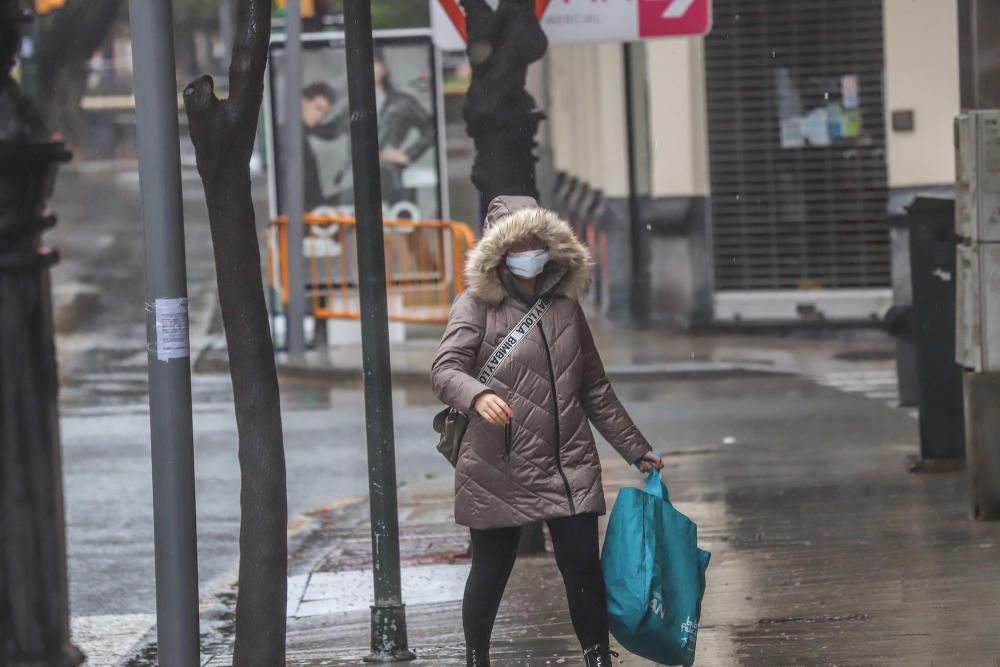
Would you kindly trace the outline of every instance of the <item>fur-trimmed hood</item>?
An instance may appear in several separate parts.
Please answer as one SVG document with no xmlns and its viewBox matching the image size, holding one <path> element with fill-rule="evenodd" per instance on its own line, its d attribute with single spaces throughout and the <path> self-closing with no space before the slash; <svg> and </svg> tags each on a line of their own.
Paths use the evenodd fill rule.
<svg viewBox="0 0 1000 667">
<path fill-rule="evenodd" d="M 509 249 L 527 238 L 537 237 L 549 248 L 550 261 L 540 278 L 539 295 L 554 294 L 573 299 L 579 298 L 590 280 L 593 263 L 589 251 L 580 241 L 567 223 L 552 211 L 538 207 L 529 207 L 516 210 L 492 222 L 481 239 L 468 255 L 464 272 L 466 287 L 474 295 L 487 304 L 498 305 L 509 295 L 499 272 L 506 271 L 505 258 Z"/>
</svg>

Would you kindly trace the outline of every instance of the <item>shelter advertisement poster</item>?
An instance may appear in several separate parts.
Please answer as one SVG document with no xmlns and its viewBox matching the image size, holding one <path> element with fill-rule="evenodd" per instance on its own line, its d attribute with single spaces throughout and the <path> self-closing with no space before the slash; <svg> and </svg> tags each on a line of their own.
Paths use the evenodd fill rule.
<svg viewBox="0 0 1000 667">
<path fill-rule="evenodd" d="M 385 219 L 438 219 L 443 217 L 443 194 L 436 53 L 429 34 L 400 34 L 405 31 L 391 31 L 397 34 L 375 35 L 375 70 L 383 211 Z M 354 207 L 345 47 L 342 34 L 322 33 L 303 35 L 303 86 L 300 95 L 305 142 L 303 147 L 305 211 L 322 214 L 353 214 Z M 284 41 L 279 38 L 271 41 L 265 131 L 268 148 L 268 170 L 272 216 L 284 212 L 282 162 L 286 149 L 284 135 L 286 104 Z"/>
</svg>

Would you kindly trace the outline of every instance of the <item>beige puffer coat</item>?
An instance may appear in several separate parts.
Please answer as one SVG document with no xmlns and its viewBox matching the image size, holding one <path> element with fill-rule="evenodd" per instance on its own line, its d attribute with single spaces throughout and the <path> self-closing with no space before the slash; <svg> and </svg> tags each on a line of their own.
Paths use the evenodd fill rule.
<svg viewBox="0 0 1000 667">
<path fill-rule="evenodd" d="M 468 288 L 456 298 L 431 372 L 432 387 L 440 401 L 470 416 L 458 462 L 455 481 L 455 514 L 457 523 L 479 529 L 520 525 L 581 513 L 605 512 L 600 462 L 588 419 L 628 462 L 633 463 L 650 451 L 650 445 L 635 426 L 610 385 L 578 299 L 589 279 L 590 255 L 566 223 L 551 211 L 524 205 L 533 201 L 525 198 L 498 198 L 492 205 L 485 235 L 468 257 L 465 273 Z M 494 349 L 530 307 L 518 297 L 504 259 L 509 248 L 532 235 L 547 244 L 551 259 L 537 281 L 537 294 L 555 297 L 540 322 L 503 362 L 487 386 L 474 378 Z M 484 392 L 494 391 L 513 408 L 512 437 L 508 454 L 504 427 L 489 424 L 472 409 L 475 400 Z"/>
</svg>

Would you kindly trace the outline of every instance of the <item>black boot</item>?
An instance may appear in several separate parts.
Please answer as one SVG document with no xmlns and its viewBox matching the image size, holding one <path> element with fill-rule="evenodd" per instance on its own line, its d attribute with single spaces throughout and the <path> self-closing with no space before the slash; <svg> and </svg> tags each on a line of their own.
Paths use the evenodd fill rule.
<svg viewBox="0 0 1000 667">
<path fill-rule="evenodd" d="M 475 649 L 467 647 L 467 667 L 490 667 L 490 662 L 488 649 Z"/>
<path fill-rule="evenodd" d="M 619 657 L 619 654 L 611 650 L 609 646 L 597 644 L 584 651 L 584 656 L 586 660 L 586 667 L 613 667 L 613 657 Z"/>
</svg>

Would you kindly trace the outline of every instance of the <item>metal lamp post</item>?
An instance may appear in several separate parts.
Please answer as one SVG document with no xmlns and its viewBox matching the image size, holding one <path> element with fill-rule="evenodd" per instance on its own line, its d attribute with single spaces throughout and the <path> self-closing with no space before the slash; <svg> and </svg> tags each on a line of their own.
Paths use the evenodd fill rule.
<svg viewBox="0 0 1000 667">
<path fill-rule="evenodd" d="M 157 613 L 158 663 L 164 667 L 186 667 L 199 664 L 199 635 L 194 462 L 185 253 L 181 186 L 171 0 L 130 0 L 138 152 L 145 259 L 145 278 L 152 476 Z"/>
<path fill-rule="evenodd" d="M 364 659 L 369 662 L 390 662 L 412 660 L 416 657 L 408 648 L 404 606 L 402 602 L 396 481 L 386 290 L 386 282 L 374 74 L 371 9 L 368 0 L 347 0 L 344 5 L 352 154 L 357 222 L 363 354 L 375 602 L 371 609 L 371 654 Z"/>
<path fill-rule="evenodd" d="M 0 664 L 15 667 L 72 667 L 83 662 L 83 655 L 70 641 L 60 441 L 57 408 L 58 383 L 54 350 L 49 270 L 59 255 L 41 244 L 41 235 L 57 221 L 44 207 L 53 189 L 57 165 L 71 157 L 61 142 L 50 141 L 40 119 L 10 74 L 20 46 L 20 27 L 27 19 L 14 0 L 0 0 L 0 233 Z"/>
</svg>

